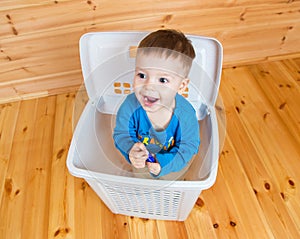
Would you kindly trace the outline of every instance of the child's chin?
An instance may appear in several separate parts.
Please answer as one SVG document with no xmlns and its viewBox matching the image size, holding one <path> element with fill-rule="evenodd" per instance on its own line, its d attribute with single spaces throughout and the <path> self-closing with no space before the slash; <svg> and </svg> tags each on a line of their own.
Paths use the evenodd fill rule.
<svg viewBox="0 0 300 239">
<path fill-rule="evenodd" d="M 143 105 L 143 109 L 147 112 L 152 113 L 158 111 L 160 107 L 157 105 L 150 105 L 152 106 L 147 105 Z"/>
</svg>

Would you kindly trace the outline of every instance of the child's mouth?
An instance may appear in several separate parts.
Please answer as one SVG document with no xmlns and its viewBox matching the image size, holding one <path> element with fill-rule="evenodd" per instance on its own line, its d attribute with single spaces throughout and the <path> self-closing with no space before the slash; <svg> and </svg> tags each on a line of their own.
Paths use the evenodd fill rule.
<svg viewBox="0 0 300 239">
<path fill-rule="evenodd" d="M 144 104 L 147 106 L 151 106 L 156 103 L 159 99 L 154 97 L 149 96 L 145 96 L 143 97 L 144 99 Z"/>
</svg>

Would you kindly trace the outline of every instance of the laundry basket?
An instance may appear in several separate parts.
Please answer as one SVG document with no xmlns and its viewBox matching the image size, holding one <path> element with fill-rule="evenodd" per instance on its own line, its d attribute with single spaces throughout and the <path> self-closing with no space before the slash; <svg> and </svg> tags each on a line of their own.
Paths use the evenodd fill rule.
<svg viewBox="0 0 300 239">
<path fill-rule="evenodd" d="M 219 140 L 218 125 L 215 105 L 218 94 L 222 64 L 222 46 L 217 40 L 201 36 L 187 35 L 195 48 L 196 56 L 189 77 L 191 81 L 187 91 L 182 95 L 188 99 L 196 110 L 200 126 L 200 132 L 201 142 L 199 151 L 183 179 L 177 180 L 166 180 L 139 178 L 132 170 L 131 166 L 123 157 L 115 147 L 112 137 L 115 119 L 118 108 L 126 96 L 132 92 L 132 83 L 134 74 L 135 60 L 134 49 L 147 32 L 100 32 L 84 34 L 80 40 L 80 54 L 82 70 L 88 99 L 74 132 L 67 159 L 67 166 L 71 174 L 77 177 L 84 178 L 101 199 L 113 213 L 145 218 L 182 221 L 186 219 L 193 207 L 202 190 L 207 189 L 212 186 L 216 179 L 219 153 Z"/>
</svg>

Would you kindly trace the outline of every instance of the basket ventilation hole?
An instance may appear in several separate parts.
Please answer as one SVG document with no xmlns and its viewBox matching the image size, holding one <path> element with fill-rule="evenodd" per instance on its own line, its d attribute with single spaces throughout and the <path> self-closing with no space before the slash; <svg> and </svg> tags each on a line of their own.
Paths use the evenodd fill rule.
<svg viewBox="0 0 300 239">
<path fill-rule="evenodd" d="M 126 82 L 114 82 L 114 93 L 116 94 L 120 94 L 127 95 L 131 93 L 132 91 L 132 87 L 130 83 Z M 188 89 L 188 86 L 185 90 L 185 91 L 182 95 L 183 97 L 188 98 L 189 87 Z"/>
</svg>

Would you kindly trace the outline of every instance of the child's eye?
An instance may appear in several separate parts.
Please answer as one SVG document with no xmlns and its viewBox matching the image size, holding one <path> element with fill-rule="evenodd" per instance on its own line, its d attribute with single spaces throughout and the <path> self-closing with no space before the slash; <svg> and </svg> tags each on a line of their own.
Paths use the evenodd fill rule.
<svg viewBox="0 0 300 239">
<path fill-rule="evenodd" d="M 142 73 L 138 73 L 137 76 L 142 79 L 146 79 L 146 74 Z"/>
<path fill-rule="evenodd" d="M 159 79 L 159 82 L 162 83 L 168 83 L 170 81 L 166 78 L 163 77 Z"/>
</svg>

